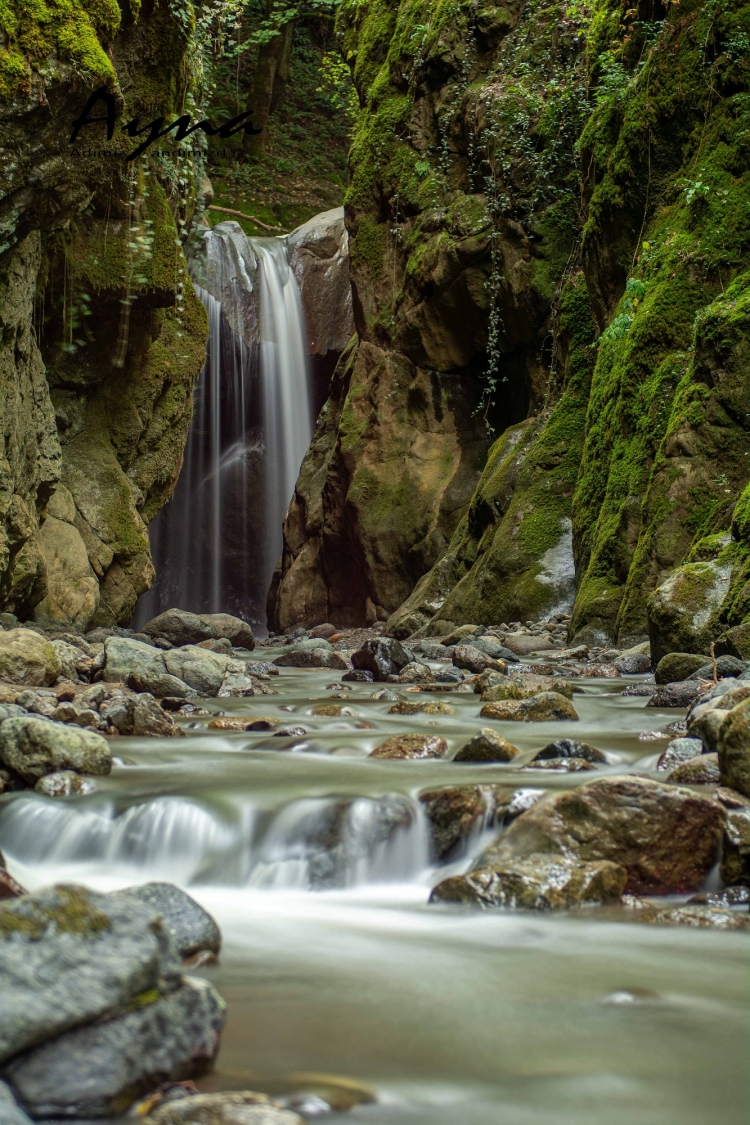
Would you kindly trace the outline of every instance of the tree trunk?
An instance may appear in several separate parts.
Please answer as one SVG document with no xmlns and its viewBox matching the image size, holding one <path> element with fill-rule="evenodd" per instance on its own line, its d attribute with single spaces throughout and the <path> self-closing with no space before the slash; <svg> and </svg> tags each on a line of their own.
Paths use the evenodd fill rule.
<svg viewBox="0 0 750 1125">
<path fill-rule="evenodd" d="M 262 131 L 256 136 L 244 136 L 244 146 L 255 155 L 260 155 L 266 151 L 268 139 L 268 126 L 271 113 L 278 108 L 289 76 L 293 28 L 293 20 L 285 25 L 270 42 L 259 47 L 257 63 L 254 77 L 252 106 L 254 110 L 253 123 L 254 127 Z M 273 0 L 269 0 L 268 9 L 269 16 L 273 9 Z"/>
</svg>

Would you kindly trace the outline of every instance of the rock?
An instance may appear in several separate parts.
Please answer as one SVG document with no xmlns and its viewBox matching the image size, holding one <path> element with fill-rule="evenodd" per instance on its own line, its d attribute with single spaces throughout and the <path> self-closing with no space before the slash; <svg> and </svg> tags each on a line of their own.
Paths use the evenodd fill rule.
<svg viewBox="0 0 750 1125">
<path fill-rule="evenodd" d="M 573 686 L 567 680 L 548 677 L 537 676 L 532 674 L 523 677 L 509 676 L 503 677 L 500 681 L 486 688 L 481 695 L 481 701 L 486 702 L 494 702 L 504 700 L 515 700 L 528 699 L 543 692 L 555 692 L 570 699 L 573 694 Z"/>
<path fill-rule="evenodd" d="M 226 638 L 234 645 L 252 650 L 255 646 L 255 640 L 250 626 L 240 619 L 227 614 L 212 614 L 198 615 L 177 609 L 169 609 L 143 625 L 142 632 L 153 637 L 163 637 L 176 646 L 192 645 L 198 642 L 213 639 Z"/>
<path fill-rule="evenodd" d="M 313 638 L 321 638 L 327 640 L 339 631 L 331 623 L 325 623 L 320 625 L 319 625 L 310 630 L 310 636 Z"/>
<path fill-rule="evenodd" d="M 213 636 L 217 639 L 224 639 L 229 641 L 233 647 L 237 647 L 253 651 L 256 643 L 252 629 L 248 623 L 241 619 L 226 613 L 213 613 L 201 615 L 201 621 L 208 624 L 213 630 Z M 170 641 L 173 639 L 162 632 L 157 633 Z M 151 632 L 144 627 L 144 632 Z"/>
<path fill-rule="evenodd" d="M 34 787 L 35 791 L 42 795 L 52 797 L 65 797 L 73 795 L 86 795 L 97 791 L 97 786 L 90 778 L 82 777 L 73 770 L 64 770 L 45 775 L 39 779 Z"/>
<path fill-rule="evenodd" d="M 601 777 L 571 791 L 557 793 L 540 802 L 513 822 L 497 844 L 483 854 L 482 860 L 485 865 L 537 852 L 550 852 L 584 861 L 606 859 L 628 870 L 627 891 L 636 894 L 686 893 L 698 890 L 715 861 L 725 813 L 719 802 L 695 792 L 639 777 Z"/>
<path fill-rule="evenodd" d="M 26 1115 L 16 1102 L 9 1087 L 4 1083 L 0 1081 L 0 1125 L 32 1125 L 31 1119 Z"/>
<path fill-rule="evenodd" d="M 56 695 L 49 689 L 34 691 L 28 689 L 16 694 L 17 704 L 29 712 L 50 718 L 56 707 Z"/>
<path fill-rule="evenodd" d="M 346 672 L 342 677 L 342 681 L 351 682 L 374 682 L 375 678 L 372 672 L 367 671 L 363 669 L 354 669 Z M 382 698 L 397 698 L 396 694 L 382 695 Z"/>
<path fill-rule="evenodd" d="M 725 821 L 720 866 L 720 874 L 724 883 L 732 885 L 739 884 L 750 887 L 750 807 L 728 810 Z"/>
<path fill-rule="evenodd" d="M 728 589 L 728 580 L 732 568 L 715 562 L 693 562 L 677 567 L 651 595 L 647 601 L 648 624 L 652 655 L 655 662 L 659 662 L 665 654 L 676 652 L 700 652 L 708 655 L 710 643 L 717 634 L 717 616 Z"/>
<path fill-rule="evenodd" d="M 481 694 L 490 688 L 508 682 L 509 678 L 507 671 L 503 673 L 497 672 L 490 669 L 486 669 L 477 676 L 474 682 L 474 693 Z"/>
<path fill-rule="evenodd" d="M 508 804 L 512 795 L 511 789 L 495 785 L 466 785 L 427 791 L 418 796 L 430 824 L 433 854 L 436 860 L 443 861 L 462 844 L 494 819 L 499 809 Z"/>
<path fill-rule="evenodd" d="M 717 680 L 742 676 L 748 670 L 745 662 L 729 655 L 717 657 L 715 670 L 713 661 L 704 664 L 690 675 L 690 679 L 713 681 L 715 671 Z"/>
<path fill-rule="evenodd" d="M 274 695 L 278 693 L 266 683 L 238 671 L 228 671 L 224 676 L 217 694 L 218 698 L 245 697 L 250 697 L 258 695 Z"/>
<path fill-rule="evenodd" d="M 435 677 L 428 665 L 417 662 L 411 662 L 404 666 L 398 675 L 398 683 L 435 683 Z"/>
<path fill-rule="evenodd" d="M 159 914 L 172 938 L 180 957 L 184 959 L 202 950 L 209 950 L 217 955 L 221 950 L 221 935 L 218 925 L 209 913 L 184 891 L 170 883 L 151 882 L 115 892 L 118 896 L 145 904 Z"/>
<path fill-rule="evenodd" d="M 449 647 L 463 643 L 469 638 L 472 638 L 481 633 L 482 627 L 469 624 L 458 626 L 442 639 L 442 645 Z"/>
<path fill-rule="evenodd" d="M 537 694 L 528 699 L 499 701 L 485 704 L 480 711 L 480 717 L 504 721 L 536 722 L 574 720 L 578 720 L 579 716 L 568 699 L 556 692 L 549 691 Z"/>
<path fill-rule="evenodd" d="M 687 905 L 658 910 L 648 908 L 637 915 L 637 920 L 648 924 L 665 925 L 682 925 L 729 930 L 745 930 L 750 928 L 750 916 L 736 913 L 730 909 L 706 908 L 701 906 L 685 904 Z"/>
<path fill-rule="evenodd" d="M 656 666 L 654 675 L 655 681 L 659 685 L 679 682 L 688 679 L 692 674 L 705 665 L 705 657 L 689 653 L 672 652 L 662 657 Z"/>
<path fill-rule="evenodd" d="M 146 678 L 163 676 L 168 672 L 165 663 L 165 653 L 148 644 L 122 637 L 112 636 L 106 638 L 104 642 L 105 661 L 103 671 L 103 679 L 108 682 L 126 682 L 131 674 Z"/>
<path fill-rule="evenodd" d="M 307 336 L 307 350 L 309 355 L 321 356 L 342 351 L 354 332 L 352 292 L 350 282 L 348 233 L 345 224 L 343 207 L 337 207 L 314 216 L 286 236 L 290 265 L 299 285 Z"/>
<path fill-rule="evenodd" d="M 212 639 L 196 642 L 196 647 L 203 648 L 213 652 L 231 657 L 232 651 L 232 647 L 231 642 L 224 638 L 219 639 Z"/>
<path fill-rule="evenodd" d="M 727 630 L 719 636 L 715 643 L 715 652 L 716 656 L 728 655 L 736 657 L 741 660 L 746 661 L 750 660 L 750 621 L 734 627 Z"/>
<path fill-rule="evenodd" d="M 569 758 L 582 759 L 592 763 L 607 764 L 606 754 L 596 748 L 578 740 L 565 738 L 552 741 L 536 754 L 533 761 L 537 762 L 548 759 Z"/>
<path fill-rule="evenodd" d="M 591 762 L 585 759 L 565 756 L 567 757 L 562 757 L 543 759 L 535 759 L 523 768 L 529 770 L 537 770 L 541 769 L 558 770 L 568 772 L 578 772 L 590 770 L 595 770 L 596 766 Z"/>
<path fill-rule="evenodd" d="M 200 1075 L 210 1066 L 216 1054 L 225 1017 L 225 1004 L 209 981 L 186 977 L 174 991 L 162 992 L 157 986 L 137 999 L 135 1010 L 73 1029 L 13 1060 L 4 1071 L 23 1106 L 35 1117 L 95 1117 L 119 1115 L 134 1099 L 164 1080 L 177 1081 Z"/>
<path fill-rule="evenodd" d="M 505 661 L 509 655 L 512 662 L 517 662 L 519 657 L 509 649 L 487 636 L 478 636 L 480 637 L 467 638 L 464 643 L 495 660 Z"/>
<path fill-rule="evenodd" d="M 359 651 L 354 652 L 351 659 L 354 668 L 370 671 L 378 682 L 385 681 L 388 675 L 398 675 L 403 668 L 413 660 L 413 656 L 398 640 L 387 637 L 375 637 L 367 640 Z"/>
<path fill-rule="evenodd" d="M 453 759 L 454 762 L 509 762 L 519 754 L 520 750 L 505 739 L 491 728 L 482 728 L 467 742 L 463 745 Z"/>
<path fill-rule="evenodd" d="M 608 861 L 579 862 L 569 857 L 533 854 L 490 867 L 484 867 L 445 880 L 433 889 L 429 902 L 468 903 L 484 907 L 507 907 L 539 910 L 568 909 L 577 905 L 608 902 L 619 898 L 626 884 L 627 874 L 623 867 Z"/>
<path fill-rule="evenodd" d="M 161 986 L 174 988 L 179 982 L 179 963 L 174 945 L 156 913 L 148 907 L 76 887 L 53 887 L 0 904 L 0 975 L 3 981 L 3 1004 L 0 1016 L 0 1063 L 5 1061 L 76 1026 L 126 1006 L 135 997 Z"/>
<path fill-rule="evenodd" d="M 305 1125 L 305 1120 L 292 1110 L 282 1107 L 266 1095 L 253 1092 L 230 1092 L 202 1094 L 160 1104 L 147 1116 L 148 1125 Z"/>
<path fill-rule="evenodd" d="M 100 714 L 114 725 L 121 735 L 140 737 L 173 737 L 182 736 L 183 732 L 168 713 L 157 703 L 153 696 L 143 693 L 124 698 L 102 709 Z"/>
<path fill-rule="evenodd" d="M 725 809 L 732 810 L 742 808 L 750 808 L 750 798 L 746 797 L 732 789 L 724 786 L 718 787 L 713 795 L 715 799 L 719 801 Z"/>
<path fill-rule="evenodd" d="M 306 668 L 322 668 L 340 670 L 345 670 L 349 667 L 343 656 L 329 648 L 325 649 L 318 647 L 317 648 L 292 651 L 282 654 L 272 662 L 279 667 Z"/>
<path fill-rule="evenodd" d="M 614 664 L 600 663 L 593 663 L 583 668 L 580 673 L 581 677 L 611 679 L 620 677 L 620 672 Z"/>
<path fill-rule="evenodd" d="M 397 694 L 390 689 L 384 688 L 373 693 L 370 697 L 371 699 L 379 701 L 398 701 L 399 698 Z"/>
<path fill-rule="evenodd" d="M 0 632 L 0 680 L 15 684 L 38 686 L 54 683 L 60 674 L 61 664 L 59 656 L 49 640 L 31 629 L 23 628 L 17 628 Z"/>
<path fill-rule="evenodd" d="M 717 753 L 706 753 L 682 763 L 672 770 L 668 775 L 668 779 L 671 783 L 689 785 L 702 785 L 707 784 L 718 785 L 720 781 L 720 774 Z"/>
<path fill-rule="evenodd" d="M 196 645 L 179 646 L 161 654 L 167 671 L 193 688 L 203 697 L 217 697 L 226 673 L 232 671 L 245 672 L 244 662 L 233 660 L 229 656 L 207 650 Z"/>
<path fill-rule="evenodd" d="M 548 634 L 536 635 L 531 635 L 519 633 L 510 633 L 505 636 L 504 645 L 519 657 L 528 656 L 535 652 L 545 652 L 556 647 Z"/>
<path fill-rule="evenodd" d="M 670 742 L 658 760 L 656 768 L 658 772 L 672 771 L 679 765 L 701 755 L 703 751 L 703 745 L 701 739 L 691 738 L 677 738 Z"/>
<path fill-rule="evenodd" d="M 656 685 L 652 683 L 636 683 L 630 685 L 621 692 L 622 697 L 640 696 L 649 697 L 655 694 L 658 689 Z"/>
<path fill-rule="evenodd" d="M 321 638 L 303 637 L 290 646 L 290 651 L 320 650 L 327 651 L 333 651 L 333 646 L 326 640 Z"/>
<path fill-rule="evenodd" d="M 722 891 L 714 893 L 710 892 L 693 896 L 689 899 L 687 905 L 701 905 L 727 907 L 750 904 L 750 885 L 731 885 L 725 887 Z"/>
<path fill-rule="evenodd" d="M 422 713 L 430 715 L 454 715 L 458 712 L 452 706 L 440 700 L 436 700 L 423 704 L 421 708 Z"/>
<path fill-rule="evenodd" d="M 75 681 L 79 679 L 78 668 L 79 663 L 82 659 L 82 652 L 66 641 L 59 639 L 54 639 L 51 644 L 60 661 L 60 676 L 66 680 Z"/>
<path fill-rule="evenodd" d="M 182 680 L 166 672 L 156 673 L 150 673 L 138 670 L 130 673 L 125 679 L 127 686 L 139 693 L 147 693 L 158 699 L 163 699 L 169 697 L 177 697 L 187 699 L 197 698 L 197 692 L 190 687 Z"/>
<path fill-rule="evenodd" d="M 745 700 L 729 711 L 721 726 L 718 741 L 718 755 L 722 784 L 750 798 L 750 700 Z"/>
<path fill-rule="evenodd" d="M 377 747 L 370 753 L 369 757 L 381 759 L 413 759 L 436 758 L 444 757 L 447 750 L 447 744 L 444 739 L 435 735 L 425 734 L 405 734 L 391 737 Z"/>
<path fill-rule="evenodd" d="M 642 674 L 648 673 L 651 669 L 651 660 L 650 655 L 639 653 L 624 654 L 613 660 L 613 667 L 623 675 Z"/>
<path fill-rule="evenodd" d="M 0 726 L 0 760 L 31 784 L 46 774 L 69 769 L 84 774 L 105 775 L 110 773 L 112 762 L 108 741 L 99 733 L 58 723 L 39 717 L 28 716 L 6 719 Z"/>
<path fill-rule="evenodd" d="M 483 673 L 486 669 L 502 673 L 507 672 L 507 667 L 504 662 L 496 660 L 467 644 L 460 644 L 455 646 L 453 650 L 452 661 L 457 668 L 464 669 L 474 673 Z"/>
<path fill-rule="evenodd" d="M 691 705 L 701 693 L 701 685 L 698 681 L 686 680 L 678 683 L 669 683 L 658 688 L 649 699 L 646 707 L 662 708 L 666 709 L 673 708 L 685 708 Z"/>
<path fill-rule="evenodd" d="M 445 683 L 456 684 L 461 682 L 464 677 L 462 671 L 455 667 L 452 667 L 443 669 L 435 674 L 435 679 L 437 683 Z"/>
</svg>

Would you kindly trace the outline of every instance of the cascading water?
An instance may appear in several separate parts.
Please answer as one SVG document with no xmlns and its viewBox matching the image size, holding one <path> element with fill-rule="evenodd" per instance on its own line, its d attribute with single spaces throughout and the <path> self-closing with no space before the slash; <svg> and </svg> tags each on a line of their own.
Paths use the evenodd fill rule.
<svg viewBox="0 0 750 1125">
<path fill-rule="evenodd" d="M 195 393 L 194 411 L 183 466 L 173 497 L 153 521 L 149 533 L 158 580 L 139 601 L 134 621 L 137 626 L 171 605 L 196 612 L 231 612 L 264 629 L 266 596 L 281 549 L 283 520 L 313 428 L 304 318 L 297 280 L 289 265 L 287 243 L 285 238 L 248 239 L 236 223 L 223 223 L 205 233 L 205 258 L 195 290 L 209 313 L 209 337 L 206 362 Z"/>
</svg>

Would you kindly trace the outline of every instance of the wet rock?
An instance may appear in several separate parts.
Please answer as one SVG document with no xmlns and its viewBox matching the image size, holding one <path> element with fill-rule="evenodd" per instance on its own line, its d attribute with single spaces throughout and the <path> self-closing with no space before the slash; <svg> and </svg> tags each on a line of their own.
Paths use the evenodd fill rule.
<svg viewBox="0 0 750 1125">
<path fill-rule="evenodd" d="M 602 663 L 593 663 L 583 668 L 580 673 L 581 677 L 611 679 L 620 677 L 620 672 L 614 664 Z"/>
<path fill-rule="evenodd" d="M 395 692 L 387 688 L 382 688 L 375 692 L 370 696 L 373 700 L 382 701 L 398 701 L 399 697 Z"/>
<path fill-rule="evenodd" d="M 727 884 L 733 885 L 738 884 L 750 886 L 750 807 L 728 810 L 724 826 L 720 867 L 721 879 Z"/>
<path fill-rule="evenodd" d="M 274 737 L 304 737 L 307 733 L 306 728 L 298 726 L 294 726 L 290 727 L 287 727 L 274 731 Z"/>
<path fill-rule="evenodd" d="M 453 664 L 458 668 L 467 670 L 473 673 L 481 673 L 487 670 L 504 673 L 508 670 L 504 662 L 496 660 L 468 644 L 459 644 L 454 647 L 452 657 Z"/>
<path fill-rule="evenodd" d="M 397 676 L 406 665 L 413 661 L 413 654 L 396 639 L 388 637 L 377 637 L 366 640 L 362 648 L 352 654 L 352 663 L 355 669 L 363 669 L 372 673 L 376 681 L 382 682 L 390 675 Z"/>
<path fill-rule="evenodd" d="M 656 666 L 654 676 L 656 684 L 662 685 L 676 683 L 688 679 L 692 674 L 705 665 L 706 657 L 689 653 L 673 652 L 662 657 Z"/>
<path fill-rule="evenodd" d="M 31 629 L 18 628 L 0 632 L 0 680 L 19 685 L 40 686 L 54 683 L 60 674 L 61 668 L 60 658 L 52 644 L 47 638 Z"/>
<path fill-rule="evenodd" d="M 186 699 L 197 698 L 197 693 L 182 680 L 165 671 L 160 673 L 154 672 L 150 673 L 138 670 L 129 673 L 125 680 L 127 686 L 139 693 L 148 693 L 158 699 L 163 699 L 169 697 L 178 697 Z"/>
<path fill-rule="evenodd" d="M 46 774 L 70 769 L 82 774 L 105 775 L 110 773 L 112 762 L 110 749 L 106 739 L 98 733 L 59 723 L 40 717 L 30 716 L 6 719 L 0 726 L 0 761 L 32 784 Z"/>
<path fill-rule="evenodd" d="M 717 656 L 730 655 L 745 661 L 750 660 L 750 621 L 725 631 L 715 642 L 715 652 Z"/>
<path fill-rule="evenodd" d="M 578 720 L 579 716 L 569 700 L 557 692 L 550 691 L 537 694 L 528 699 L 499 701 L 485 704 L 480 711 L 480 717 L 504 721 L 538 722 L 551 721 Z"/>
<path fill-rule="evenodd" d="M 659 772 L 672 771 L 679 765 L 703 754 L 703 745 L 701 739 L 691 738 L 679 738 L 671 741 L 659 758 L 656 768 Z"/>
<path fill-rule="evenodd" d="M 109 1117 L 121 1113 L 134 1099 L 165 1079 L 174 1081 L 201 1075 L 215 1058 L 225 1017 L 225 1003 L 207 980 L 185 977 L 177 989 L 164 993 L 158 987 L 138 999 L 136 1009 L 68 1031 L 13 1060 L 3 1071 L 22 1104 L 35 1117 Z"/>
<path fill-rule="evenodd" d="M 638 683 L 630 685 L 621 692 L 622 697 L 639 696 L 645 697 L 654 695 L 658 689 L 657 684 L 647 683 Z"/>
<path fill-rule="evenodd" d="M 193 688 L 203 697 L 217 697 L 225 676 L 230 671 L 245 672 L 244 662 L 234 660 L 229 656 L 204 649 L 194 645 L 180 646 L 161 654 L 168 672 Z"/>
<path fill-rule="evenodd" d="M 718 785 L 720 781 L 720 774 L 717 753 L 704 753 L 680 764 L 669 773 L 668 780 L 674 784 L 695 785 Z"/>
<path fill-rule="evenodd" d="M 726 655 L 717 657 L 715 669 L 713 661 L 707 663 L 704 661 L 703 665 L 691 674 L 690 679 L 699 679 L 713 681 L 715 672 L 717 680 L 741 676 L 747 669 L 746 663 L 732 656 Z"/>
<path fill-rule="evenodd" d="M 750 929 L 750 915 L 736 913 L 730 909 L 713 908 L 687 904 L 683 906 L 661 909 L 647 908 L 637 914 L 637 920 L 648 924 L 661 925 L 679 925 L 726 930 L 743 930 Z"/>
<path fill-rule="evenodd" d="M 209 950 L 217 955 L 221 950 L 221 935 L 218 925 L 209 913 L 184 891 L 170 883 L 152 882 L 117 891 L 117 896 L 144 904 L 158 913 L 171 936 L 180 957 L 184 959 L 202 950 Z"/>
<path fill-rule="evenodd" d="M 304 1119 L 290 1109 L 284 1108 L 264 1094 L 232 1091 L 219 1093 L 204 1094 L 167 1102 L 159 1106 L 147 1116 L 148 1125 L 305 1125 Z"/>
<path fill-rule="evenodd" d="M 528 656 L 536 652 L 546 652 L 556 647 L 548 634 L 533 635 L 518 633 L 508 633 L 504 639 L 504 645 L 519 657 Z"/>
<path fill-rule="evenodd" d="M 323 668 L 341 670 L 346 670 L 348 665 L 345 659 L 338 653 L 330 649 L 314 648 L 284 653 L 272 662 L 279 667 L 306 668 Z"/>
<path fill-rule="evenodd" d="M 512 790 L 502 786 L 492 785 L 466 785 L 431 790 L 420 794 L 419 798 L 430 824 L 433 854 L 436 860 L 443 861 L 474 834 L 492 822 L 502 808 L 508 804 L 512 796 Z"/>
<path fill-rule="evenodd" d="M 504 907 L 540 910 L 567 909 L 579 905 L 609 902 L 619 898 L 625 886 L 627 875 L 623 867 L 608 861 L 581 862 L 568 857 L 533 854 L 447 879 L 435 887 L 430 897 L 430 902 L 465 903 L 486 907 Z"/>
<path fill-rule="evenodd" d="M 507 672 L 501 673 L 486 668 L 483 672 L 478 675 L 474 681 L 474 692 L 480 695 L 490 688 L 498 685 L 507 683 L 509 679 Z"/>
<path fill-rule="evenodd" d="M 145 677 L 162 676 L 167 673 L 164 657 L 168 654 L 142 642 L 116 636 L 107 637 L 104 643 L 104 655 L 103 680 L 110 682 L 126 682 L 131 674 Z"/>
<path fill-rule="evenodd" d="M 698 889 L 715 862 L 725 814 L 723 807 L 715 800 L 691 790 L 633 776 L 599 778 L 570 791 L 557 793 L 540 802 L 513 822 L 498 843 L 486 852 L 482 861 L 488 865 L 529 853 L 550 852 L 585 861 L 607 859 L 628 870 L 627 892 L 641 894 L 687 893 Z"/>
<path fill-rule="evenodd" d="M 700 704 L 688 718 L 687 731 L 688 736 L 692 738 L 700 738 L 704 751 L 711 752 L 717 749 L 720 730 L 723 722 L 729 713 L 728 709 L 722 709 L 720 700 L 714 700 L 706 704 Z"/>
<path fill-rule="evenodd" d="M 439 736 L 428 734 L 405 734 L 391 737 L 382 743 L 371 752 L 369 757 L 380 759 L 413 759 L 440 758 L 445 756 L 447 749 L 447 742 Z"/>
<path fill-rule="evenodd" d="M 362 669 L 356 669 L 346 672 L 342 678 L 343 681 L 352 682 L 374 682 L 375 678 L 372 672 Z M 394 694 L 387 696 L 383 696 L 383 698 L 397 698 Z"/>
<path fill-rule="evenodd" d="M 267 684 L 251 676 L 239 671 L 227 671 L 222 681 L 217 694 L 217 698 L 248 697 L 260 695 L 276 695 L 276 691 Z"/>
<path fill-rule="evenodd" d="M 732 789 L 724 786 L 719 786 L 713 795 L 715 800 L 716 799 L 727 809 L 750 808 L 750 798 L 746 797 Z"/>
<path fill-rule="evenodd" d="M 463 745 L 453 759 L 456 762 L 509 762 L 519 754 L 520 750 L 505 739 L 491 728 L 482 728 L 467 742 Z"/>
<path fill-rule="evenodd" d="M 34 787 L 36 792 L 42 795 L 52 797 L 65 797 L 73 795 L 84 795 L 96 792 L 98 787 L 93 780 L 87 777 L 83 777 L 71 770 L 64 770 L 48 774 L 40 778 Z"/>
<path fill-rule="evenodd" d="M 653 694 L 646 705 L 647 707 L 670 708 L 684 708 L 690 706 L 701 693 L 701 685 L 698 681 L 686 680 L 681 682 L 669 683 L 658 688 Z"/>
<path fill-rule="evenodd" d="M 603 752 L 588 744 L 577 740 L 564 738 L 555 740 L 549 743 L 535 755 L 534 761 L 540 761 L 548 759 L 567 758 L 574 758 L 581 759 L 598 764 L 607 764 L 606 756 Z"/>
<path fill-rule="evenodd" d="M 495 640 L 488 636 L 480 636 L 478 637 L 468 638 L 463 643 L 479 651 L 493 659 L 506 662 L 509 658 L 511 662 L 518 662 L 518 656 L 509 649 Z"/>
<path fill-rule="evenodd" d="M 4 1083 L 0 1081 L 0 1125 L 32 1125 L 31 1120 L 18 1105 L 9 1087 Z"/>
<path fill-rule="evenodd" d="M 417 662 L 410 662 L 402 668 L 398 675 L 398 683 L 435 683 L 435 677 L 428 665 Z"/>
<path fill-rule="evenodd" d="M 133 998 L 164 983 L 167 988 L 179 984 L 179 963 L 174 945 L 156 913 L 149 908 L 77 887 L 56 887 L 0 903 L 0 975 L 3 981 L 3 1004 L 0 1022 L 0 1063 L 75 1026 L 126 1006 Z"/>
<path fill-rule="evenodd" d="M 481 701 L 486 702 L 494 702 L 504 700 L 519 700 L 531 698 L 543 692 L 555 692 L 569 699 L 573 696 L 573 686 L 566 680 L 557 678 L 537 676 L 532 674 L 522 677 L 503 676 L 500 681 L 490 685 L 481 693 Z"/>
<path fill-rule="evenodd" d="M 653 657 L 657 662 L 666 654 L 676 652 L 708 652 L 710 643 L 717 634 L 716 618 L 727 592 L 731 567 L 712 562 L 699 561 L 678 566 L 651 595 L 647 601 L 648 627 Z"/>
<path fill-rule="evenodd" d="M 731 885 L 718 892 L 712 892 L 695 895 L 689 899 L 687 905 L 699 905 L 719 907 L 730 907 L 750 904 L 750 885 Z"/>
<path fill-rule="evenodd" d="M 648 673 L 651 669 L 651 660 L 650 655 L 640 653 L 622 654 L 612 661 L 613 667 L 623 675 L 642 674 Z"/>
<path fill-rule="evenodd" d="M 455 667 L 450 667 L 435 673 L 435 679 L 437 683 L 454 684 L 460 683 L 464 677 L 462 671 Z"/>
<path fill-rule="evenodd" d="M 154 697 L 145 693 L 125 697 L 103 707 L 100 713 L 102 717 L 115 726 L 121 735 L 140 737 L 174 737 L 183 735 L 182 729 L 175 724 L 171 716 L 157 702 Z"/>
<path fill-rule="evenodd" d="M 256 645 L 250 626 L 240 619 L 227 614 L 214 614 L 198 615 L 177 609 L 170 609 L 160 614 L 143 626 L 142 631 L 151 637 L 163 637 L 176 646 L 191 645 L 201 641 L 222 638 L 226 638 L 234 645 L 252 650 Z"/>
<path fill-rule="evenodd" d="M 524 768 L 530 770 L 546 769 L 551 770 L 558 770 L 566 772 L 578 772 L 597 769 L 595 764 L 585 759 L 565 756 L 567 757 L 562 757 L 543 759 L 535 759 Z"/>
<path fill-rule="evenodd" d="M 750 700 L 745 700 L 729 711 L 720 729 L 718 741 L 718 753 L 722 784 L 746 796 L 750 796 Z"/>
</svg>

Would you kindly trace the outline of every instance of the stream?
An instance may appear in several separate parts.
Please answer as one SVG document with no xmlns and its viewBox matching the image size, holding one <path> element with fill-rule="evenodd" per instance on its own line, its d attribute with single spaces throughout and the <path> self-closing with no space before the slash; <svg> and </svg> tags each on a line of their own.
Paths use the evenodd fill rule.
<svg viewBox="0 0 750 1125">
<path fill-rule="evenodd" d="M 201 970 L 226 998 L 229 1014 L 215 1071 L 198 1083 L 203 1090 L 258 1089 L 273 1092 L 312 1074 L 333 1075 L 372 1087 L 377 1100 L 351 1108 L 347 1119 L 377 1125 L 704 1125 L 719 1119 L 727 1125 L 746 1121 L 747 968 L 745 935 L 623 921 L 619 911 L 592 907 L 565 915 L 427 905 L 430 889 L 446 875 L 467 869 L 492 834 L 492 824 L 480 825 L 461 854 L 438 868 L 431 859 L 429 827 L 417 795 L 430 787 L 491 782 L 529 790 L 571 787 L 598 775 L 523 769 L 530 756 L 555 737 L 573 736 L 605 750 L 609 763 L 598 771 L 652 773 L 669 736 L 654 734 L 683 714 L 644 708 L 646 699 L 619 694 L 634 678 L 577 681 L 578 723 L 490 723 L 478 720 L 480 697 L 465 689 L 438 695 L 456 709 L 457 715 L 389 715 L 390 702 L 370 698 L 381 685 L 351 683 L 346 693 L 330 689 L 336 673 L 284 669 L 272 682 L 278 695 L 210 701 L 208 709 L 280 720 L 307 733 L 280 737 L 269 730 L 231 734 L 204 730 L 209 718 L 184 720 L 186 739 L 117 739 L 115 769 L 92 796 L 53 800 L 24 791 L 0 805 L 0 846 L 14 875 L 31 889 L 62 880 L 107 890 L 137 882 L 168 880 L 187 888 L 218 920 L 225 940 L 218 965 Z M 481 725 L 491 725 L 527 753 L 509 765 L 369 760 L 367 753 L 389 735 L 424 729 L 427 724 L 447 740 L 451 754 Z M 341 704 L 348 715 L 312 715 L 321 704 Z M 273 659 L 277 651 L 263 648 L 252 658 Z"/>
</svg>

